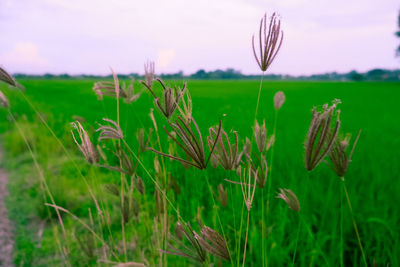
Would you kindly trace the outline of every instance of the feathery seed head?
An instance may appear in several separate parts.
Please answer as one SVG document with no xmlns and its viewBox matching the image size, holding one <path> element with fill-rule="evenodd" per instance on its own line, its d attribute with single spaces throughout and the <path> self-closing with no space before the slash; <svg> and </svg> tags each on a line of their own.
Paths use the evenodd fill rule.
<svg viewBox="0 0 400 267">
<path fill-rule="evenodd" d="M 285 95 L 282 91 L 278 91 L 274 96 L 274 106 L 276 110 L 279 110 L 285 101 Z"/>
<path fill-rule="evenodd" d="M 93 144 L 90 139 L 89 135 L 87 133 L 84 129 L 79 121 L 71 122 L 71 126 L 77 131 L 80 142 L 78 142 L 77 138 L 76 138 L 73 130 L 71 130 L 71 133 L 73 138 L 79 149 L 82 153 L 89 164 L 99 163 L 99 155 Z"/>
<path fill-rule="evenodd" d="M 338 102 L 336 101 L 329 107 L 326 103 L 323 107 L 323 111 L 318 111 L 314 106 L 312 120 L 309 129 L 307 137 L 305 144 L 305 165 L 307 170 L 310 171 L 314 169 L 325 157 L 330 151 L 333 145 L 337 135 L 340 126 L 340 122 L 339 115 L 340 111 L 338 109 L 335 113 L 336 106 Z"/>
<path fill-rule="evenodd" d="M 235 138 L 235 142 L 233 146 L 230 141 L 228 136 L 224 129 L 220 129 L 220 134 L 218 139 L 216 139 L 219 128 L 215 127 L 210 127 L 209 130 L 209 135 L 207 138 L 207 142 L 211 151 L 216 140 L 217 140 L 217 144 L 212 155 L 219 163 L 224 169 L 229 170 L 235 170 L 239 164 L 241 159 L 241 155 L 238 150 L 238 145 L 239 145 L 237 132 L 233 131 Z"/>
<path fill-rule="evenodd" d="M 201 236 L 194 232 L 195 236 L 195 237 L 202 247 L 204 249 L 210 253 L 216 256 L 226 260 L 230 263 L 230 256 L 226 243 L 225 239 L 216 231 L 202 224 L 200 220 L 198 220 L 199 224 L 201 228 Z"/>
<path fill-rule="evenodd" d="M 289 189 L 280 189 L 280 193 L 278 193 L 277 198 L 280 198 L 284 200 L 287 204 L 289 208 L 297 212 L 301 211 L 300 210 L 300 206 L 299 201 L 296 195 Z"/>
<path fill-rule="evenodd" d="M 148 132 L 149 133 L 145 133 L 145 130 L 142 128 L 141 128 L 137 130 L 136 135 L 138 141 L 140 152 L 142 152 L 142 153 L 146 151 L 151 138 L 152 133 L 152 129 L 150 128 Z"/>
<path fill-rule="evenodd" d="M 154 80 L 155 74 L 155 65 L 153 61 L 148 61 L 144 64 L 145 76 L 145 83 L 148 88 L 152 88 Z"/>
<path fill-rule="evenodd" d="M 225 207 L 226 207 L 227 203 L 227 192 L 224 188 L 222 184 L 219 184 L 218 189 L 219 196 L 219 200 L 222 206 Z"/>
<path fill-rule="evenodd" d="M 170 126 L 176 134 L 177 137 L 174 137 L 164 126 L 164 129 L 170 138 L 184 151 L 186 156 L 189 160 L 171 155 L 160 152 L 150 148 L 148 149 L 156 153 L 180 162 L 187 165 L 193 166 L 199 169 L 205 169 L 207 166 L 214 150 L 218 139 L 220 135 L 222 126 L 222 120 L 219 126 L 217 135 L 214 141 L 214 145 L 211 147 L 207 160 L 205 156 L 205 151 L 204 147 L 203 140 L 200 130 L 193 117 L 190 122 L 185 121 L 182 117 L 178 116 L 176 123 L 168 122 Z M 194 126 L 197 134 L 196 136 L 192 128 L 192 123 Z"/>
<path fill-rule="evenodd" d="M 168 243 L 168 251 L 160 250 L 164 253 L 175 255 L 190 259 L 195 261 L 199 263 L 203 263 L 206 259 L 206 252 L 204 248 L 200 244 L 197 238 L 198 234 L 192 229 L 189 223 L 184 223 L 178 222 L 175 229 L 175 236 L 169 235 L 170 240 Z M 183 238 L 190 243 L 190 246 L 184 244 Z"/>
<path fill-rule="evenodd" d="M 180 101 L 185 92 L 186 88 L 186 84 L 185 82 L 182 88 L 182 89 L 176 86 L 173 87 L 175 88 L 167 87 L 161 79 L 155 79 L 159 82 L 163 89 L 163 94 L 161 100 L 154 92 L 152 88 L 148 86 L 145 82 L 142 81 L 142 83 L 150 92 L 153 95 L 155 103 L 157 107 L 168 120 L 172 115 L 176 109 L 179 104 Z"/>
<path fill-rule="evenodd" d="M 100 132 L 99 138 L 98 139 L 99 141 L 113 139 L 123 139 L 124 137 L 122 132 L 118 124 L 112 120 L 105 118 L 103 118 L 104 121 L 109 123 L 113 126 L 107 125 L 103 125 L 99 124 L 100 127 L 97 130 L 95 130 Z"/>
<path fill-rule="evenodd" d="M 9 102 L 7 98 L 1 90 L 0 92 L 0 106 L 6 108 L 10 107 L 9 106 Z"/>
<path fill-rule="evenodd" d="M 265 124 L 265 120 L 264 120 L 262 125 L 260 128 L 260 124 L 259 126 L 258 121 L 255 121 L 255 123 L 254 134 L 258 150 L 261 154 L 263 152 L 266 145 L 267 137 L 267 132 Z"/>
<path fill-rule="evenodd" d="M 5 83 L 14 87 L 19 87 L 17 88 L 23 89 L 23 87 L 17 83 L 13 76 L 7 72 L 4 68 L 0 67 L 0 81 L 4 82 Z"/>
<path fill-rule="evenodd" d="M 353 154 L 360 135 L 361 134 L 361 130 L 360 130 L 353 145 L 351 152 L 348 155 L 347 148 L 348 148 L 351 136 L 352 135 L 348 134 L 344 137 L 340 135 L 337 136 L 331 150 L 328 155 L 331 162 L 333 166 L 333 168 L 332 168 L 339 177 L 343 177 L 346 173 L 348 169 Z"/>
<path fill-rule="evenodd" d="M 255 39 L 253 34 L 252 41 L 252 45 L 254 56 L 260 68 L 263 72 L 267 70 L 272 63 L 280 49 L 283 39 L 283 32 L 280 28 L 280 20 L 274 12 L 269 21 L 269 25 L 267 28 L 267 18 L 266 13 L 261 20 L 260 24 L 259 33 L 259 55 L 257 55 L 255 45 Z"/>
</svg>

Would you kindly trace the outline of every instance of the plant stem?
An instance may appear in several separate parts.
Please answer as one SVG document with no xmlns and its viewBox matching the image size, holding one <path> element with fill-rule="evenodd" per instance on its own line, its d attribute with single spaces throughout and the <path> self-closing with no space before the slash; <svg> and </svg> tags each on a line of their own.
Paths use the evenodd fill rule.
<svg viewBox="0 0 400 267">
<path fill-rule="evenodd" d="M 243 267 L 245 266 L 245 260 L 246 256 L 247 244 L 248 235 L 249 227 L 250 214 L 250 210 L 248 210 L 247 217 L 247 222 L 246 233 L 244 247 L 243 261 L 242 266 Z"/>
<path fill-rule="evenodd" d="M 340 266 L 343 267 L 344 265 L 343 252 L 344 254 L 343 241 L 343 189 L 341 186 L 340 191 Z"/>
<path fill-rule="evenodd" d="M 362 255 L 365 266 L 368 266 L 366 258 L 363 247 L 361 241 L 357 225 L 353 211 L 350 199 L 348 193 L 344 178 L 344 176 L 341 178 L 347 202 L 352 218 L 353 225 L 357 238 L 358 242 Z"/>
<path fill-rule="evenodd" d="M 307 196 L 308 184 L 309 181 L 311 177 L 311 173 L 312 172 L 308 171 L 308 179 L 303 183 L 303 187 L 301 192 L 300 203 L 300 207 L 304 206 L 304 202 Z M 292 259 L 292 267 L 293 265 L 294 267 L 297 250 L 299 238 L 300 237 L 301 225 L 303 222 L 303 220 L 300 220 L 298 224 L 298 227 L 296 240 L 294 252 Z M 304 208 L 303 208 L 299 211 L 302 213 Z"/>
<path fill-rule="evenodd" d="M 229 247 L 229 246 L 226 240 L 227 240 L 226 237 L 222 223 L 218 212 L 216 212 L 217 217 L 222 233 L 224 240 L 226 246 L 228 251 L 229 257 L 231 259 L 231 253 Z M 210 183 L 209 182 L 207 174 L 206 176 L 206 180 L 213 203 L 213 210 L 216 210 L 216 204 L 215 200 Z M 233 263 L 231 260 L 231 262 L 233 267 Z"/>
<path fill-rule="evenodd" d="M 269 162 L 269 167 L 268 171 L 269 173 L 267 177 L 268 182 L 267 191 L 267 209 L 266 218 L 264 221 L 264 212 L 262 212 L 262 219 L 263 223 L 265 221 L 266 226 L 268 227 L 268 223 L 269 215 L 268 217 L 269 209 L 269 203 L 271 195 L 272 179 L 272 171 L 274 154 L 274 150 L 275 144 L 273 144 L 271 148 L 271 154 Z M 279 111 L 275 110 L 273 133 L 274 138 L 275 138 L 276 132 L 278 112 Z M 263 267 L 264 265 L 264 237 L 263 240 L 262 244 L 263 250 Z M 266 266 L 268 266 L 268 252 L 265 256 Z"/>
<path fill-rule="evenodd" d="M 257 119 L 257 115 L 259 106 L 260 97 L 263 83 L 264 76 L 264 72 L 263 70 L 260 82 L 258 94 L 256 107 L 255 112 L 254 118 L 255 120 Z"/>
</svg>

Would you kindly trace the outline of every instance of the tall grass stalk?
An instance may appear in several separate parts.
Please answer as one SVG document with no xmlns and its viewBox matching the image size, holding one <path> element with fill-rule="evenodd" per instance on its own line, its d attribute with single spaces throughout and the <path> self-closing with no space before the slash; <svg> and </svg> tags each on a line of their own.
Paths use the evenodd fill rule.
<svg viewBox="0 0 400 267">
<path fill-rule="evenodd" d="M 15 123 L 17 130 L 24 141 L 25 144 L 28 149 L 28 150 L 36 168 L 38 172 L 41 184 L 42 185 L 44 186 L 45 192 L 49 197 L 51 202 L 55 205 L 55 201 L 53 196 L 49 188 L 43 173 L 43 171 L 39 164 L 36 156 L 26 136 L 13 115 L 10 110 L 9 107 L 7 110 L 9 115 Z M 70 266 L 70 263 L 68 259 L 68 255 L 70 252 L 70 248 L 68 239 L 63 220 L 59 212 L 60 211 L 56 211 L 57 217 L 59 221 L 62 231 L 66 245 L 66 248 L 63 248 L 60 243 L 60 250 L 62 251 L 64 259 L 66 260 L 68 266 Z"/>
<path fill-rule="evenodd" d="M 343 267 L 344 265 L 344 258 L 343 256 L 344 250 L 343 229 L 343 219 L 344 215 L 343 210 L 343 188 L 341 185 L 340 190 L 340 252 L 340 266 Z"/>
<path fill-rule="evenodd" d="M 40 112 L 38 112 L 36 108 L 30 100 L 24 93 L 20 92 L 20 96 L 21 94 L 25 100 L 39 118 L 43 124 L 48 129 L 51 134 L 55 139 L 62 149 L 67 157 L 72 163 L 87 187 L 90 195 L 96 207 L 98 214 L 102 217 L 102 221 L 104 221 L 104 218 L 101 210 L 97 200 L 87 180 L 84 175 L 83 175 L 76 162 L 66 148 L 59 138 L 58 138 L 54 132 L 48 124 L 43 117 Z"/>
<path fill-rule="evenodd" d="M 262 202 L 263 200 L 262 207 L 263 208 L 262 215 L 262 223 L 263 221 L 262 227 L 263 227 L 262 231 L 264 234 L 264 221 L 267 228 L 268 226 L 268 222 L 269 218 L 268 214 L 270 209 L 270 199 L 271 195 L 272 179 L 272 174 L 275 145 L 274 143 L 271 148 L 271 152 L 268 167 L 268 174 L 267 178 L 268 182 L 267 191 L 267 208 L 266 219 L 264 216 L 264 190 L 262 190 Z M 262 266 L 268 266 L 268 247 L 267 249 L 267 254 L 265 254 L 265 242 L 263 237 L 262 242 Z M 277 122 L 278 114 L 279 110 L 275 109 L 274 118 L 273 132 L 273 136 L 276 140 L 276 134 Z M 268 246 L 268 242 L 267 245 Z"/>
<path fill-rule="evenodd" d="M 295 247 L 292 259 L 292 266 L 295 266 L 295 261 L 297 252 L 298 244 L 300 238 L 300 234 L 303 222 L 303 221 L 300 217 L 300 213 L 301 215 L 304 211 L 304 208 L 302 208 L 299 212 L 299 219 L 296 237 L 295 243 Z M 311 181 L 311 172 L 309 171 L 307 172 L 308 176 L 307 183 L 303 183 L 302 189 L 301 191 L 301 195 L 299 201 L 301 206 L 305 201 L 307 196 L 308 190 L 308 183 L 310 179 Z"/>
<path fill-rule="evenodd" d="M 162 198 L 163 202 L 162 202 L 164 213 L 163 211 L 162 224 L 162 232 L 161 236 L 162 238 L 163 250 L 167 250 L 168 240 L 168 222 L 167 217 L 168 213 L 167 212 L 166 187 L 168 182 L 166 169 L 166 165 L 164 159 L 164 157 L 161 157 L 161 165 L 163 176 L 163 184 L 164 188 L 159 191 L 163 191 Z M 152 113 L 151 114 L 151 119 L 153 123 L 158 145 L 159 147 L 159 151 L 162 152 L 162 148 L 159 134 L 158 129 L 157 122 L 154 117 Z M 166 267 L 167 265 L 167 254 L 160 251 L 161 260 L 160 265 L 162 266 L 163 260 Z"/>
<path fill-rule="evenodd" d="M 344 176 L 342 176 L 341 179 L 343 187 L 344 192 L 346 197 L 348 207 L 350 211 L 352 219 L 352 221 L 355 233 L 356 233 L 358 244 L 362 255 L 363 261 L 365 266 L 368 266 L 365 253 L 361 241 L 357 225 L 356 221 L 349 196 L 347 188 L 345 181 Z"/>
<path fill-rule="evenodd" d="M 259 105 L 260 99 L 262 88 L 264 77 L 265 71 L 262 72 L 262 73 L 260 82 L 259 87 L 257 99 L 255 111 L 254 117 L 254 121 L 257 120 L 257 117 Z"/>
<path fill-rule="evenodd" d="M 220 228 L 221 228 L 222 233 L 225 243 L 226 246 L 228 250 L 229 258 L 231 258 L 231 253 L 229 247 L 229 243 L 228 245 L 227 241 L 223 225 L 222 224 L 219 214 L 215 200 L 211 186 L 208 179 L 208 175 L 206 175 L 206 180 L 213 203 L 213 208 L 214 212 L 216 209 L 216 213 Z M 233 262 L 231 259 L 231 264 L 233 267 Z"/>
</svg>

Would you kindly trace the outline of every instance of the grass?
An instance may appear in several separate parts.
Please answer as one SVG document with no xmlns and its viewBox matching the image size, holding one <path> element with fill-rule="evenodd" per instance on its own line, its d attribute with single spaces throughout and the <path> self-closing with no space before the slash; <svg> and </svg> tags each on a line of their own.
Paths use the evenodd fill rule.
<svg viewBox="0 0 400 267">
<path fill-rule="evenodd" d="M 324 265 L 339 266 L 341 260 L 340 249 L 344 250 L 343 261 L 345 266 L 358 266 L 363 263 L 353 226 L 352 215 L 345 204 L 340 210 L 341 180 L 323 163 L 309 175 L 304 167 L 304 142 L 310 121 L 312 107 L 329 102 L 336 98 L 341 100 L 341 132 L 353 132 L 353 139 L 360 129 L 363 130 L 346 177 L 346 185 L 369 266 L 374 262 L 379 266 L 389 263 L 393 266 L 400 265 L 400 211 L 397 206 L 400 201 L 400 185 L 398 163 L 398 151 L 400 140 L 398 101 L 400 94 L 398 83 L 305 82 L 276 82 L 264 81 L 257 115 L 258 121 L 266 120 L 268 135 L 272 133 L 274 121 L 273 95 L 280 90 L 286 94 L 286 101 L 280 110 L 276 127 L 271 194 L 275 195 L 279 188 L 289 188 L 300 197 L 301 215 L 289 210 L 283 201 L 272 197 L 269 206 L 261 202 L 263 190 L 256 189 L 249 226 L 246 266 L 260 266 L 263 254 L 267 255 L 268 266 L 290 265 L 296 249 L 295 266 Z M 95 214 L 95 208 L 85 185 L 71 161 L 73 159 L 91 186 L 101 205 L 111 215 L 109 229 L 98 230 L 106 240 L 121 240 L 121 226 L 118 220 L 118 198 L 102 190 L 105 183 L 119 183 L 121 177 L 116 173 L 86 165 L 68 132 L 74 115 L 86 118 L 85 126 L 91 133 L 103 117 L 116 119 L 115 99 L 108 98 L 99 102 L 91 89 L 95 80 L 20 80 L 26 89 L 26 95 L 73 157 L 68 157 L 18 91 L 5 90 L 11 104 L 11 112 L 22 127 L 44 171 L 47 182 L 57 205 L 64 207 L 79 217 L 89 221 L 89 209 Z M 17 230 L 15 260 L 18 266 L 49 266 L 61 264 L 62 259 L 55 236 L 62 236 L 54 210 L 47 211 L 40 193 L 40 182 L 25 144 L 13 124 L 7 121 L 7 113 L 1 109 L 0 129 L 5 132 L 6 165 L 11 172 L 9 206 L 11 218 L 16 222 Z M 204 171 L 183 168 L 180 163 L 164 159 L 166 168 L 179 186 L 180 194 L 170 190 L 167 194 L 183 218 L 197 230 L 195 218 L 200 216 L 204 223 L 222 234 L 221 223 L 232 254 L 240 241 L 242 253 L 245 239 L 245 228 L 240 233 L 236 232 L 248 213 L 241 213 L 243 202 L 240 186 L 227 183 L 223 180 L 235 175 L 220 168 L 214 169 L 210 166 Z M 187 81 L 193 100 L 193 115 L 205 138 L 208 134 L 208 128 L 217 125 L 222 118 L 224 129 L 229 133 L 230 128 L 238 131 L 240 141 L 252 134 L 254 112 L 257 101 L 259 81 L 194 81 Z M 146 188 L 146 195 L 133 194 L 140 204 L 139 216 L 124 227 L 128 245 L 126 254 L 120 244 L 116 244 L 117 254 L 126 255 L 126 260 L 143 262 L 143 258 L 152 266 L 158 263 L 159 254 L 154 242 L 153 218 L 157 216 L 154 200 L 154 185 L 139 167 L 139 175 L 143 178 Z M 152 123 L 148 115 L 153 104 L 152 96 L 145 92 L 138 101 L 128 105 L 120 102 L 120 124 L 128 143 L 135 145 L 136 128 L 151 128 Z M 63 217 L 72 252 L 70 261 L 73 266 L 96 264 L 96 257 L 90 258 L 83 252 L 75 236 L 89 237 L 89 233 L 64 213 Z M 218 186 L 221 182 L 228 193 L 228 205 L 224 209 L 217 200 Z M 142 161 L 151 174 L 155 175 L 153 164 L 154 154 L 146 151 Z M 190 264 L 188 260 L 168 254 L 168 264 L 172 266 Z M 168 213 L 171 232 L 178 217 L 170 207 Z M 165 152 L 169 145 L 166 134 L 159 131 L 162 148 Z M 233 254 L 234 265 L 241 265 L 242 255 Z M 340 216 L 343 212 L 343 244 L 341 247 Z M 267 220 L 262 221 L 262 207 L 269 208 Z M 163 123 L 160 113 L 155 111 L 159 129 Z M 212 256 L 208 261 L 231 265 Z M 45 226 L 40 239 L 37 234 L 41 225 Z M 265 253 L 261 251 L 263 237 L 265 241 Z"/>
</svg>

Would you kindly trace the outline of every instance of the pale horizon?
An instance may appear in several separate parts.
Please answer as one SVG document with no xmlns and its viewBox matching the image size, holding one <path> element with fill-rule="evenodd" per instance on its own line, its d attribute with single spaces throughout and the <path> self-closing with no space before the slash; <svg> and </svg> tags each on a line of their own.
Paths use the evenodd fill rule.
<svg viewBox="0 0 400 267">
<path fill-rule="evenodd" d="M 0 2 L 0 29 L 3 37 L 0 47 L 0 65 L 13 73 L 40 74 L 48 73 L 78 75 L 109 75 L 111 66 L 117 73 L 143 73 L 143 64 L 148 60 L 156 61 L 156 73 L 174 73 L 182 71 L 187 75 L 202 69 L 209 71 L 232 68 L 246 74 L 260 74 L 251 49 L 251 36 L 257 33 L 260 19 L 266 11 L 268 16 L 274 12 L 279 13 L 285 36 L 281 50 L 266 74 L 308 75 L 331 72 L 345 73 L 353 70 L 364 72 L 377 68 L 388 69 L 400 69 L 400 58 L 395 58 L 395 51 L 400 41 L 395 35 L 400 4 L 393 0 L 380 1 L 339 1 L 296 0 L 272 1 L 212 0 L 188 1 L 181 0 L 161 1 L 100 1 L 24 0 L 16 1 L 6 0 Z"/>
</svg>

